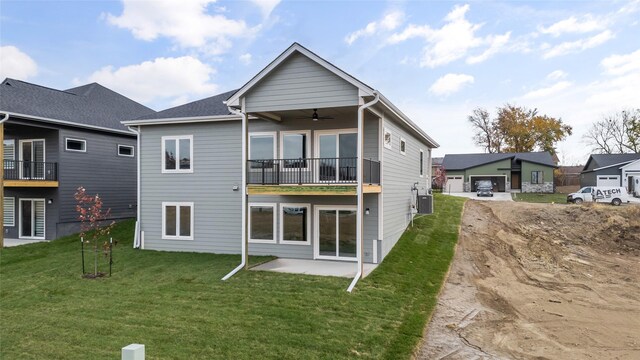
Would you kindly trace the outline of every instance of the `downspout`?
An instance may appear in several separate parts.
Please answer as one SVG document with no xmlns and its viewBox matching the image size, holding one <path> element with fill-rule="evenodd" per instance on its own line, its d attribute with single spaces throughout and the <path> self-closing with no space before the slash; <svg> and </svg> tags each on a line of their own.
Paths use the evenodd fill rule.
<svg viewBox="0 0 640 360">
<path fill-rule="evenodd" d="M 242 224 L 241 237 L 242 241 L 241 246 L 241 252 L 242 256 L 241 263 L 234 269 L 222 278 L 224 282 L 242 269 L 248 264 L 247 260 L 248 256 L 247 241 L 247 198 L 246 186 L 247 178 L 246 180 L 247 170 L 247 141 L 248 117 L 246 113 L 229 107 L 229 109 L 233 114 L 241 115 L 242 119 L 242 179 L 241 183 L 242 199 Z"/>
<path fill-rule="evenodd" d="M 356 237 L 357 241 L 357 256 L 358 270 L 347 290 L 348 292 L 352 292 L 359 279 L 362 277 L 363 271 L 363 205 L 363 145 L 364 138 L 363 134 L 364 126 L 364 110 L 378 103 L 379 99 L 379 93 L 374 91 L 375 98 L 368 103 L 361 105 L 358 109 L 358 119 L 357 162 L 357 229 Z"/>
<path fill-rule="evenodd" d="M 140 127 L 135 128 L 131 126 L 128 126 L 128 129 L 136 134 L 137 144 L 136 148 L 137 154 L 133 153 L 137 156 L 137 179 L 136 177 L 137 185 L 137 194 L 136 215 L 136 219 L 134 239 L 133 246 L 134 249 L 140 249 L 142 248 L 140 231 L 141 227 L 141 174 L 140 172 L 141 168 L 141 150 Z"/>
<path fill-rule="evenodd" d="M 1 120 L 0 118 L 0 134 L 2 134 L 1 138 L 2 144 L 0 144 L 2 147 L 0 153 L 1 154 L 0 159 L 3 163 L 3 164 L 0 168 L 0 213 L 4 214 L 4 155 L 3 149 L 4 143 L 4 134 L 3 123 L 8 120 L 10 115 L 6 112 Z M 0 249 L 4 248 L 4 227 L 3 222 L 0 222 Z"/>
</svg>

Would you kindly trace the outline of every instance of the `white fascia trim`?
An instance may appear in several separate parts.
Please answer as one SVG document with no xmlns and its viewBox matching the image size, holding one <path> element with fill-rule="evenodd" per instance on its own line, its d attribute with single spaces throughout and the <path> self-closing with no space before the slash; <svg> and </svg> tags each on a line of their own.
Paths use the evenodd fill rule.
<svg viewBox="0 0 640 360">
<path fill-rule="evenodd" d="M 359 81 L 347 73 L 297 43 L 294 43 L 248 82 L 228 99 L 226 103 L 229 106 L 238 108 L 240 105 L 239 99 L 251 88 L 266 76 L 279 65 L 295 52 L 298 52 L 312 60 L 359 89 L 359 92 L 369 96 L 373 96 L 374 90 L 365 84 Z"/>
<path fill-rule="evenodd" d="M 625 169 L 631 166 L 638 165 L 640 166 L 640 159 L 635 160 L 627 164 L 620 167 L 620 169 Z"/>
<path fill-rule="evenodd" d="M 122 121 L 121 123 L 126 126 L 154 125 L 172 124 L 209 122 L 232 121 L 237 120 L 241 120 L 241 116 L 235 115 L 219 115 L 215 116 L 184 117 L 173 118 L 159 119 L 132 120 Z M 253 119 L 254 117 L 249 118 Z"/>
<path fill-rule="evenodd" d="M 280 215 L 280 232 L 279 234 L 280 244 L 295 245 L 311 245 L 311 204 L 307 203 L 280 203 L 279 213 Z M 307 227 L 306 228 L 306 235 L 307 241 L 284 240 L 284 207 L 304 207 L 307 209 L 306 214 L 307 219 L 306 220 Z"/>
<path fill-rule="evenodd" d="M 132 136 L 136 136 L 134 132 L 124 130 L 120 130 L 108 128 L 92 125 L 85 124 L 81 124 L 69 121 L 55 119 L 35 116 L 25 114 L 0 111 L 3 113 L 5 113 L 11 116 L 33 120 L 52 123 L 65 125 L 73 127 L 84 128 L 101 131 Z"/>
<path fill-rule="evenodd" d="M 440 147 L 440 145 L 415 125 L 412 122 L 407 115 L 406 115 L 387 99 L 384 95 L 380 94 L 380 99 L 382 104 L 401 120 L 411 129 L 421 137 L 426 140 L 428 144 L 432 146 L 432 148 L 436 148 Z"/>
<path fill-rule="evenodd" d="M 277 213 L 277 203 L 248 203 L 248 228 L 249 232 L 248 236 L 249 236 L 248 242 L 250 243 L 277 244 L 277 231 L 276 233 L 277 228 L 276 223 L 277 223 L 276 219 Z M 272 226 L 273 240 L 263 239 L 251 239 L 251 220 L 252 222 L 251 209 L 253 207 L 272 207 L 273 221 Z"/>
</svg>

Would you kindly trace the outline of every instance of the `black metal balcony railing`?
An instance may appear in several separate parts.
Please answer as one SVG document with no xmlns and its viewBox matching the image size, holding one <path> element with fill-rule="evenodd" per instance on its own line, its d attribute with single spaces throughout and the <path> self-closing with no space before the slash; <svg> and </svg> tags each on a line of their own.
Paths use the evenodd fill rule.
<svg viewBox="0 0 640 360">
<path fill-rule="evenodd" d="M 20 161 L 16 160 L 4 160 L 4 180 L 33 180 L 56 181 L 58 180 L 58 163 L 48 162 Z"/>
<path fill-rule="evenodd" d="M 315 158 L 281 159 L 247 160 L 247 184 L 271 185 L 290 184 L 357 184 L 357 157 L 347 158 Z M 364 184 L 380 184 L 380 162 L 366 159 L 363 162 Z"/>
</svg>

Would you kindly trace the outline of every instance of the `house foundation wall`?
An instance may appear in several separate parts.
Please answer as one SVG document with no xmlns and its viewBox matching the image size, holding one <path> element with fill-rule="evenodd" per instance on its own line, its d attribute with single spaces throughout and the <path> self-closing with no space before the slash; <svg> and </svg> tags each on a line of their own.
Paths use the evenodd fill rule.
<svg viewBox="0 0 640 360">
<path fill-rule="evenodd" d="M 525 193 L 553 193 L 554 191 L 554 186 L 553 182 L 546 182 L 542 184 L 532 184 L 529 182 L 524 182 L 523 180 L 522 185 L 522 192 Z"/>
</svg>

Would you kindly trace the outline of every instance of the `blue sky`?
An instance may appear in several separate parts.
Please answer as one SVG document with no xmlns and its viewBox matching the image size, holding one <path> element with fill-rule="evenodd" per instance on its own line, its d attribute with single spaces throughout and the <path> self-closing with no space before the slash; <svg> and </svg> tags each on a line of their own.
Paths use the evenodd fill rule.
<svg viewBox="0 0 640 360">
<path fill-rule="evenodd" d="M 3 1 L 0 10 L 0 75 L 61 89 L 95 81 L 158 110 L 240 87 L 293 42 L 298 42 L 383 93 L 441 144 L 435 155 L 481 151 L 471 141 L 472 131 L 466 119 L 475 107 L 484 107 L 494 113 L 497 106 L 510 103 L 539 109 L 542 113 L 561 118 L 574 127 L 574 135 L 558 146 L 563 164 L 584 163 L 589 150 L 581 137 L 589 125 L 606 114 L 640 105 L 640 1 L 499 2 L 399 1 L 208 1 Z"/>
</svg>

